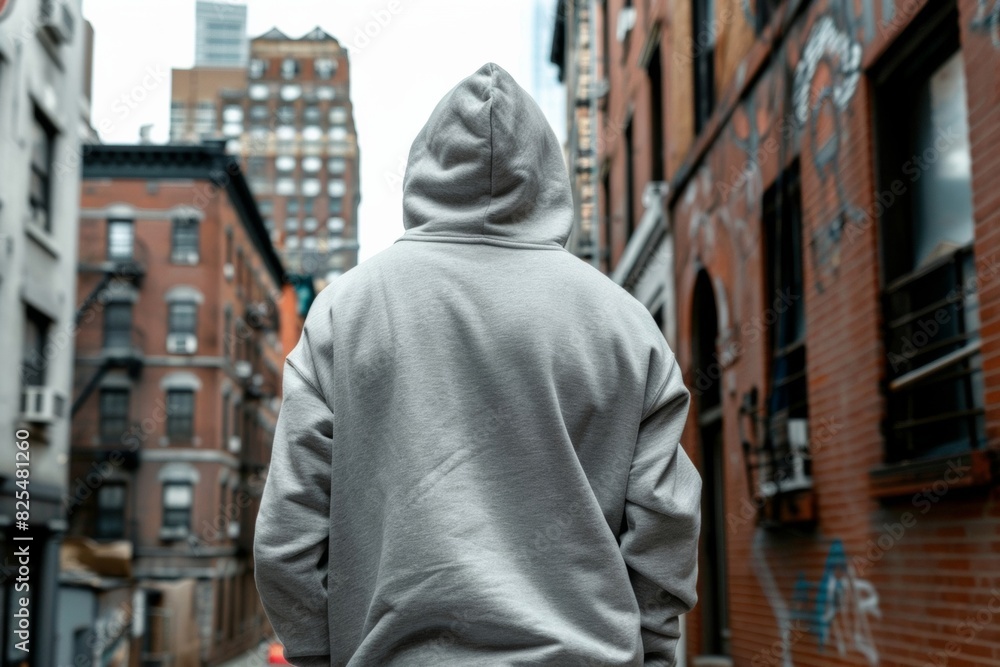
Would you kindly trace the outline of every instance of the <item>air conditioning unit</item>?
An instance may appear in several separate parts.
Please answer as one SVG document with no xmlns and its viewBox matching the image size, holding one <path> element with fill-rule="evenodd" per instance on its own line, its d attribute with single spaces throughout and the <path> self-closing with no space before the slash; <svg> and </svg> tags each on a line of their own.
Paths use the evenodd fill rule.
<svg viewBox="0 0 1000 667">
<path fill-rule="evenodd" d="M 65 416 L 66 398 L 62 393 L 49 386 L 28 386 L 23 389 L 21 396 L 21 419 L 31 423 L 51 423 Z"/>
<path fill-rule="evenodd" d="M 235 274 L 234 264 L 226 262 L 223 266 L 223 274 L 224 278 L 228 281 L 232 280 Z"/>
<path fill-rule="evenodd" d="M 228 440 L 228 450 L 232 453 L 238 453 L 241 449 L 241 437 L 237 435 L 231 435 Z"/>
<path fill-rule="evenodd" d="M 194 354 L 197 350 L 197 339 L 195 335 L 191 334 L 168 334 L 167 339 L 167 352 L 171 354 Z"/>
<path fill-rule="evenodd" d="M 636 8 L 634 7 L 624 7 L 619 10 L 617 22 L 616 34 L 618 42 L 623 42 L 634 27 L 636 20 Z"/>
<path fill-rule="evenodd" d="M 241 379 L 247 379 L 251 377 L 253 371 L 250 362 L 246 361 L 237 361 L 234 365 L 234 374 Z"/>
<path fill-rule="evenodd" d="M 41 0 L 39 16 L 39 27 L 47 33 L 51 40 L 57 44 L 61 44 L 71 41 L 74 31 L 74 18 L 66 4 L 60 0 Z"/>
<path fill-rule="evenodd" d="M 172 259 L 173 263 L 194 265 L 198 263 L 199 259 L 199 254 L 196 252 L 176 252 L 172 254 Z"/>
<path fill-rule="evenodd" d="M 808 421 L 803 418 L 791 418 L 785 423 L 782 435 L 784 436 L 781 446 L 777 447 L 778 451 L 786 451 L 789 464 L 780 468 L 786 471 L 785 476 L 781 479 L 765 479 L 760 482 L 761 496 L 770 497 L 779 492 L 787 492 L 812 488 L 813 484 L 812 479 L 806 473 L 806 462 L 809 458 Z"/>
</svg>

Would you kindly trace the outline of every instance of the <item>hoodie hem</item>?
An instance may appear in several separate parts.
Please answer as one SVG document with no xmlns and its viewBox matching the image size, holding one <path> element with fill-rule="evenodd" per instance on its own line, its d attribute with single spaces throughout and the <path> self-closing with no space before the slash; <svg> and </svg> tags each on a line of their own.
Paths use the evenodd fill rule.
<svg viewBox="0 0 1000 667">
<path fill-rule="evenodd" d="M 521 241 L 515 241 L 485 236 L 456 236 L 448 235 L 408 236 L 404 235 L 393 242 L 406 241 L 437 242 L 454 243 L 485 244 L 506 247 L 530 249 L 565 250 L 564 246 L 553 243 L 536 243 Z"/>
</svg>

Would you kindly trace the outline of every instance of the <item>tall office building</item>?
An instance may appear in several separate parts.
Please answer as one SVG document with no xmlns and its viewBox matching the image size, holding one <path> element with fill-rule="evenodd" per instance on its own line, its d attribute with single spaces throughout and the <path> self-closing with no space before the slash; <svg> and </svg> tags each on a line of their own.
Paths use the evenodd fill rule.
<svg viewBox="0 0 1000 667">
<path fill-rule="evenodd" d="M 173 71 L 171 138 L 175 141 L 198 141 L 212 136 L 227 139 L 227 151 L 242 157 L 248 178 L 272 239 L 290 273 L 315 277 L 319 288 L 358 263 L 357 214 L 360 199 L 359 180 L 359 154 L 350 95 L 349 54 L 336 39 L 318 27 L 296 40 L 275 29 L 251 41 L 251 57 L 247 70 L 200 68 Z"/>
<path fill-rule="evenodd" d="M 196 4 L 196 44 L 195 63 L 196 67 L 245 67 L 248 59 L 249 47 L 247 32 L 247 6 L 225 2 L 212 2 L 199 0 Z"/>
</svg>

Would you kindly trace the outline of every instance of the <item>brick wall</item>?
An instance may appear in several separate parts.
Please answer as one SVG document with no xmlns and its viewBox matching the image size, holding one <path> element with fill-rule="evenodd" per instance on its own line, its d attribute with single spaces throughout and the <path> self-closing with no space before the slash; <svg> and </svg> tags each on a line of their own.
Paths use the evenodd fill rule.
<svg viewBox="0 0 1000 667">
<path fill-rule="evenodd" d="M 788 2 L 778 3 L 770 22 L 757 35 L 752 16 L 756 3 L 716 2 L 716 106 L 702 133 L 694 135 L 691 2 L 638 2 L 638 22 L 625 51 L 612 32 L 606 76 L 611 84 L 602 121 L 601 159 L 610 171 L 612 266 L 624 249 L 623 216 L 625 196 L 636 202 L 650 173 L 648 85 L 638 60 L 650 33 L 664 52 L 666 166 L 672 189 L 669 204 L 676 256 L 678 355 L 695 400 L 683 444 L 699 466 L 705 464 L 697 421 L 704 383 L 694 357 L 696 286 L 703 270 L 711 280 L 720 330 L 712 369 L 721 382 L 723 513 L 731 653 L 734 665 L 954 665 L 997 664 L 1000 654 L 1000 507 L 987 456 L 923 478 L 902 476 L 893 492 L 871 471 L 886 468 L 886 356 L 881 298 L 888 249 L 878 217 L 879 161 L 887 159 L 874 123 L 876 79 L 894 46 L 911 37 L 928 17 L 923 0 Z M 760 523 L 767 506 L 748 481 L 742 442 L 757 440 L 739 406 L 752 388 L 765 397 L 770 388 L 768 336 L 781 303 L 767 290 L 763 196 L 782 170 L 797 161 L 801 168 L 802 240 L 812 491 L 795 496 L 802 507 L 815 508 L 813 521 Z M 1000 449 L 1000 279 L 994 269 L 1000 245 L 1000 206 L 1000 27 L 995 0 L 959 0 L 957 23 L 966 80 L 984 388 L 987 453 Z M 636 190 L 626 194 L 621 128 L 634 109 Z M 705 654 L 705 588 L 702 603 L 687 619 L 689 659 Z M 602 18 L 612 26 L 623 3 L 611 0 Z M 702 562 L 702 583 L 711 577 L 712 563 Z"/>
</svg>

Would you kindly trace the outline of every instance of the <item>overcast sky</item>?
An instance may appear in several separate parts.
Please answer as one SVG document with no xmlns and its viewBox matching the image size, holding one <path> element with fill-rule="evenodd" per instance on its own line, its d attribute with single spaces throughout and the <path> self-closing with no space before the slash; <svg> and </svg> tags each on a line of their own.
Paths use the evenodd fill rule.
<svg viewBox="0 0 1000 667">
<path fill-rule="evenodd" d="M 502 3 L 461 0 L 247 0 L 248 12 L 248 32 L 255 37 L 275 26 L 295 39 L 318 25 L 348 47 L 351 63 L 351 92 L 361 153 L 360 257 L 362 261 L 390 245 L 403 231 L 401 213 L 401 177 L 411 142 L 442 95 L 489 60 L 497 63 L 538 99 L 560 138 L 564 140 L 564 105 L 554 66 L 547 64 L 556 0 L 506 0 Z M 151 139 L 156 143 L 167 142 L 169 127 L 170 69 L 193 67 L 195 0 L 83 0 L 83 13 L 95 28 L 94 75 L 92 121 L 105 143 L 135 143 L 142 125 L 153 124 Z"/>
</svg>

